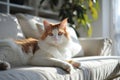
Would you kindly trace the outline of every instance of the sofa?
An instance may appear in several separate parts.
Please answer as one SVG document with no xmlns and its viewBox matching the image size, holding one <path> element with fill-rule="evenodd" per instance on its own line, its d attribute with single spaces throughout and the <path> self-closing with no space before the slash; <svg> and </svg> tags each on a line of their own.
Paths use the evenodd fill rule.
<svg viewBox="0 0 120 80">
<path fill-rule="evenodd" d="M 70 29 L 71 33 L 71 36 L 79 40 L 79 41 L 82 46 L 83 51 L 84 53 L 77 56 L 72 59 L 79 61 L 77 62 L 80 62 L 80 67 L 74 70 L 76 71 L 72 74 L 67 73 L 67 72 L 62 69 L 58 67 L 54 67 L 32 66 L 25 66 L 15 67 L 15 66 L 8 70 L 2 71 L 0 71 L 0 80 L 120 80 L 120 56 L 113 56 L 112 53 L 112 40 L 108 38 L 98 37 L 100 38 L 77 38 L 77 37 L 73 29 Z M 20 13 L 15 15 L 7 14 L 0 13 L 0 39 L 12 38 L 13 39 L 24 39 L 29 37 L 38 38 L 40 38 L 39 37 L 41 33 L 42 32 L 38 31 L 35 24 L 38 23 L 42 26 L 40 27 L 43 28 L 42 20 L 45 19 L 46 19 L 52 22 L 59 22 L 56 20 L 41 17 L 33 16 L 28 14 L 24 14 Z M 0 46 L 0 55 L 2 50 L 2 49 L 6 49 L 8 47 L 6 46 Z"/>
</svg>

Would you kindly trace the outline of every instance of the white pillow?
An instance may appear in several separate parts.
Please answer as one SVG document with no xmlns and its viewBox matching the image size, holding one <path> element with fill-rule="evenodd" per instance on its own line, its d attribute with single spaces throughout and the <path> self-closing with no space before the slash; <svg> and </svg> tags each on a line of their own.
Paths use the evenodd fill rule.
<svg viewBox="0 0 120 80">
<path fill-rule="evenodd" d="M 37 40 L 40 36 L 41 33 L 42 35 L 42 30 L 41 32 L 39 31 L 38 30 L 36 23 L 37 25 L 37 23 L 41 25 L 41 28 L 43 28 L 43 25 L 41 20 L 39 20 L 41 19 L 35 16 L 25 14 L 19 13 L 20 14 L 16 14 L 16 18 L 17 17 L 19 22 L 21 26 L 21 28 L 26 38 L 33 37 L 33 38 L 37 38 Z"/>
<path fill-rule="evenodd" d="M 0 13 L 0 39 L 11 38 L 15 39 L 19 39 L 24 38 L 24 36 L 21 30 L 21 28 L 17 20 L 18 19 L 14 17 L 14 16 Z"/>
<path fill-rule="evenodd" d="M 17 19 L 18 17 L 18 21 L 19 21 L 24 34 L 27 38 L 28 37 L 38 38 L 36 39 L 40 38 L 40 37 L 42 33 L 42 29 L 40 32 L 37 27 L 39 27 L 35 24 L 41 24 L 38 26 L 44 30 L 43 24 L 43 20 L 45 19 L 49 21 L 50 22 L 54 23 L 58 23 L 59 21 L 51 19 L 39 17 L 34 16 L 26 14 L 24 14 L 18 13 L 20 14 L 16 14 Z M 72 41 L 77 44 L 79 44 L 80 47 L 81 45 L 80 44 L 77 36 L 73 28 L 69 27 L 68 26 L 68 31 L 69 31 L 71 38 L 72 36 Z M 81 50 L 79 54 L 73 55 L 76 56 L 83 56 L 84 55 L 82 47 L 81 48 Z M 73 50 L 74 53 L 76 49 L 76 51 L 77 51 L 80 49 L 77 48 Z"/>
<path fill-rule="evenodd" d="M 73 48 L 72 47 L 73 55 L 73 57 L 77 57 L 84 56 L 84 51 L 78 38 L 73 28 L 69 27 L 68 28 L 68 32 L 69 32 L 73 42 L 74 43 L 73 46 L 74 47 L 75 44 L 75 48 Z M 79 52 L 79 53 L 76 52 L 80 51 Z M 77 53 L 77 54 L 73 54 L 75 53 Z"/>
</svg>

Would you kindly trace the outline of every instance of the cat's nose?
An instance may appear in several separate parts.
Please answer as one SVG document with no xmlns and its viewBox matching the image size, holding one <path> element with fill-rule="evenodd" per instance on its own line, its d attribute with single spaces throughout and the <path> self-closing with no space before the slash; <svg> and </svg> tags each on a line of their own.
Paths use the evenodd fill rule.
<svg viewBox="0 0 120 80">
<path fill-rule="evenodd" d="M 53 38 L 56 42 L 58 39 L 58 37 L 57 36 L 53 36 Z"/>
<path fill-rule="evenodd" d="M 58 38 L 52 38 L 56 41 L 58 41 Z"/>
</svg>

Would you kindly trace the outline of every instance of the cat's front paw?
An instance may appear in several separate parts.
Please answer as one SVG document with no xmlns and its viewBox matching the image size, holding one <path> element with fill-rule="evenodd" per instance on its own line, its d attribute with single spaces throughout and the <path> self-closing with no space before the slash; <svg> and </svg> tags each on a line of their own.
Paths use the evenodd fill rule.
<svg viewBox="0 0 120 80">
<path fill-rule="evenodd" d="M 8 62 L 4 61 L 0 61 L 0 70 L 5 70 L 10 69 L 10 64 Z"/>
<path fill-rule="evenodd" d="M 78 68 L 80 67 L 80 63 L 76 61 L 71 60 L 68 60 L 66 61 L 75 67 Z"/>
<path fill-rule="evenodd" d="M 75 72 L 75 70 L 73 66 L 71 64 L 67 63 L 64 65 L 64 69 L 69 73 L 71 73 Z"/>
</svg>

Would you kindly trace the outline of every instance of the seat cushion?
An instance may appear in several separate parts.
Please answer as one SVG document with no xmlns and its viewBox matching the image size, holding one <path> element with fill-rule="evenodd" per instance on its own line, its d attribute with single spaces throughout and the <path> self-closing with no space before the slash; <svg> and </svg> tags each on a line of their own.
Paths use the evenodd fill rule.
<svg viewBox="0 0 120 80">
<path fill-rule="evenodd" d="M 52 67 L 42 67 L 36 66 L 36 67 L 31 66 L 30 68 L 30 66 L 28 67 L 16 68 L 5 71 L 0 71 L 0 79 L 3 80 L 106 80 L 104 79 L 108 80 L 108 77 L 114 76 L 117 72 L 120 72 L 120 66 L 118 66 L 118 60 L 116 59 L 100 59 L 100 57 L 97 61 L 97 59 L 93 59 L 89 60 L 91 59 L 86 60 L 82 58 L 83 59 L 79 58 L 81 59 L 80 61 L 81 65 L 79 69 L 78 67 L 75 72 L 72 74 L 68 74 L 67 72 L 60 68 Z M 90 57 L 93 58 L 95 57 Z M 109 79 L 112 80 L 114 79 Z"/>
<path fill-rule="evenodd" d="M 70 74 L 63 70 L 64 69 L 53 67 L 37 67 L 33 66 L 35 67 L 26 67 L 13 69 L 5 71 L 0 71 L 0 80 L 85 80 L 83 79 L 83 75 L 82 71 L 77 70 L 74 74 Z"/>
<path fill-rule="evenodd" d="M 84 80 L 106 80 L 104 79 L 108 80 L 110 77 L 111 79 L 114 78 L 115 75 L 120 72 L 120 68 L 119 61 L 118 59 L 111 59 L 113 58 L 109 59 L 111 58 L 106 59 L 100 58 L 102 59 L 98 58 L 100 59 L 94 59 L 94 56 L 93 59 L 84 60 L 80 59 L 83 61 L 80 61 L 81 65 L 81 68 L 79 68 L 83 71 L 84 75 Z"/>
</svg>

